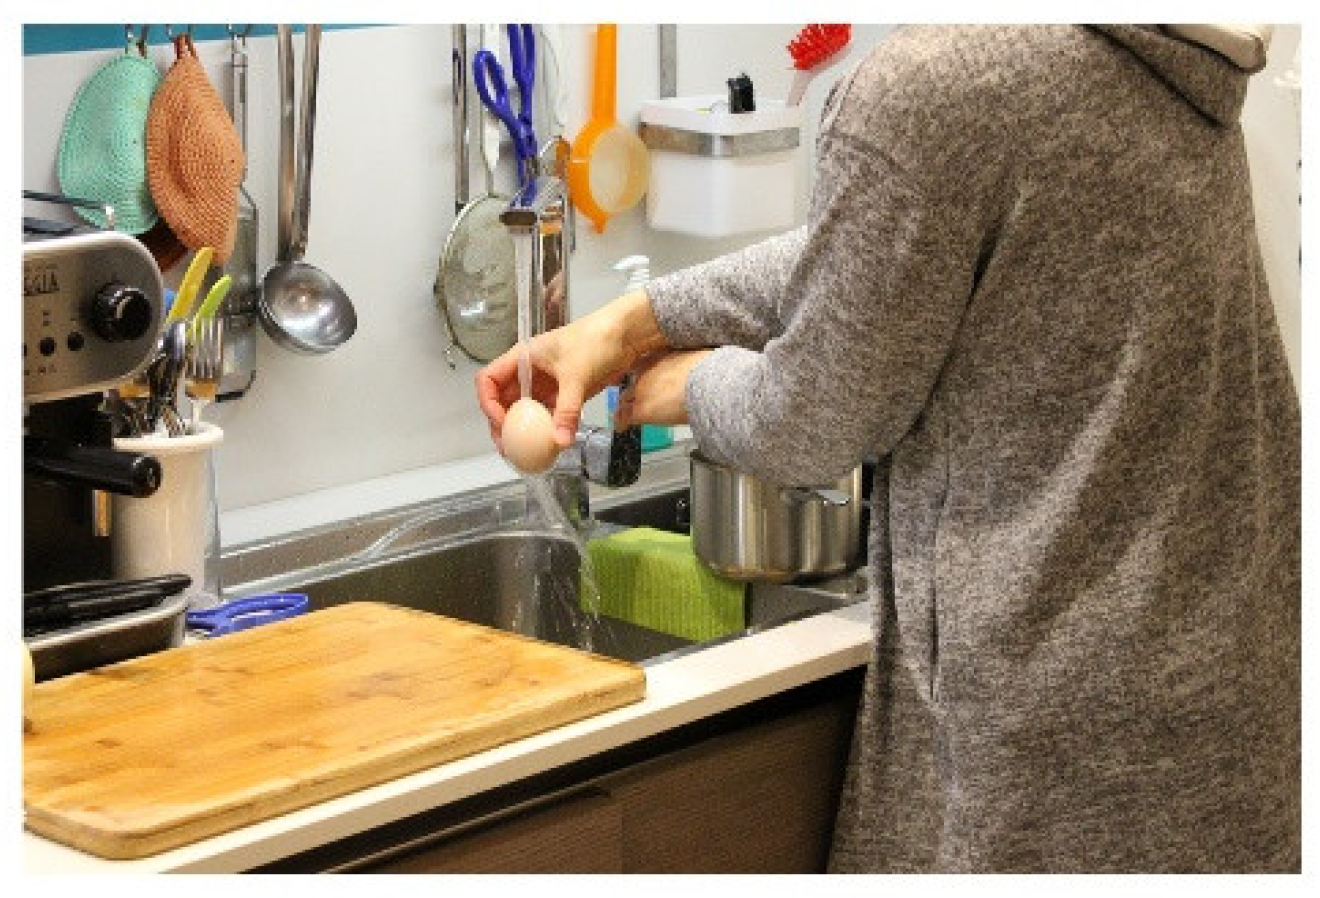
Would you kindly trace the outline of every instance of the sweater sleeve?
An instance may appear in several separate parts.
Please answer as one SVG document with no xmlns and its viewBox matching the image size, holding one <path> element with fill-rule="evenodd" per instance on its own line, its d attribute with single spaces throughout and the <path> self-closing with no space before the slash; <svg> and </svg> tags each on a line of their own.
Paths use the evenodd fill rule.
<svg viewBox="0 0 1320 898">
<path fill-rule="evenodd" d="M 759 352 L 730 345 L 718 349 L 694 369 L 687 384 L 686 401 L 693 431 L 702 454 L 740 469 L 782 483 L 825 483 L 843 475 L 871 453 L 886 455 L 912 426 L 933 389 L 974 287 L 982 240 L 976 199 L 953 189 L 931 190 L 927 171 L 918 178 L 885 147 L 873 144 L 850 129 L 835 129 L 822 136 L 809 225 L 783 286 L 796 300 L 790 320 Z M 688 288 L 685 300 L 699 306 L 707 295 L 695 284 Z"/>
<path fill-rule="evenodd" d="M 806 227 L 799 227 L 713 260 L 651 280 L 645 288 L 661 330 L 671 347 L 684 349 L 728 344 L 758 351 L 772 338 L 782 333 L 785 287 L 806 239 Z"/>
</svg>

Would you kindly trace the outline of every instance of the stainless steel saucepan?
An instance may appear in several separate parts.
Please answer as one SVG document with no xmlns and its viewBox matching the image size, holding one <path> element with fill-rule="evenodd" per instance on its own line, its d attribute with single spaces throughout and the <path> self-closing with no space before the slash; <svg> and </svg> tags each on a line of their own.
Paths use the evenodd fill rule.
<svg viewBox="0 0 1320 898">
<path fill-rule="evenodd" d="M 716 573 L 733 579 L 775 582 L 814 579 L 836 575 L 857 567 L 862 561 L 861 518 L 863 483 L 861 466 L 833 483 L 815 487 L 783 486 L 714 462 L 693 451 L 691 458 L 691 531 L 695 555 Z"/>
</svg>

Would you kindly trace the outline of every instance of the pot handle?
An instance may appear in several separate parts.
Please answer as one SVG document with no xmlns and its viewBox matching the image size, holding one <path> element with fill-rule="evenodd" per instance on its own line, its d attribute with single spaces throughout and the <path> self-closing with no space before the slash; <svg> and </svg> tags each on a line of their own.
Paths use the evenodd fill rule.
<svg viewBox="0 0 1320 898">
<path fill-rule="evenodd" d="M 786 487 L 781 490 L 781 496 L 785 501 L 796 502 L 818 502 L 827 506 L 836 507 L 843 507 L 851 504 L 851 496 L 845 491 L 830 488 L 816 487 Z"/>
</svg>

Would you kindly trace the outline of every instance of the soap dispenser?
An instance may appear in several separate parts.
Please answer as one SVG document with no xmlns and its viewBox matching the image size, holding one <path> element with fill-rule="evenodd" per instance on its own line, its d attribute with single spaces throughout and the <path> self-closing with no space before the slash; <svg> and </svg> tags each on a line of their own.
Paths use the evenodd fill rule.
<svg viewBox="0 0 1320 898">
<path fill-rule="evenodd" d="M 646 255 L 631 255 L 620 260 L 613 266 L 614 270 L 623 273 L 625 277 L 625 292 L 630 293 L 642 288 L 650 280 L 649 259 Z M 641 449 L 643 453 L 670 447 L 673 443 L 672 427 L 644 424 L 641 427 Z M 611 387 L 607 395 L 607 402 L 611 425 L 618 400 L 618 387 Z"/>
</svg>

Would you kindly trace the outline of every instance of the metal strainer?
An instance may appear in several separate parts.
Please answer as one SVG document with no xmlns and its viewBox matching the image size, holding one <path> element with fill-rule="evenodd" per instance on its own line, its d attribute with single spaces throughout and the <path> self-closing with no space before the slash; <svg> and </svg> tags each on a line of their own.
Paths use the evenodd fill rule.
<svg viewBox="0 0 1320 898">
<path fill-rule="evenodd" d="M 493 360 L 517 342 L 517 300 L 513 240 L 499 217 L 509 201 L 493 191 L 494 173 L 498 157 L 498 132 L 492 116 L 484 115 L 483 148 L 486 165 L 486 195 L 468 200 L 467 170 L 468 121 L 466 95 L 466 41 L 462 25 L 454 27 L 453 76 L 454 85 L 456 156 L 456 218 L 443 246 L 434 289 L 435 298 L 445 320 L 451 340 L 445 354 L 450 367 L 455 367 L 452 349 L 457 346 L 472 360 L 483 363 Z"/>
<path fill-rule="evenodd" d="M 436 298 L 443 311 L 452 342 L 476 362 L 489 362 L 513 346 L 517 339 L 517 300 L 513 240 L 499 217 L 507 205 L 507 199 L 489 194 L 467 204 L 459 214 L 444 244 L 435 285 Z"/>
</svg>

